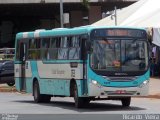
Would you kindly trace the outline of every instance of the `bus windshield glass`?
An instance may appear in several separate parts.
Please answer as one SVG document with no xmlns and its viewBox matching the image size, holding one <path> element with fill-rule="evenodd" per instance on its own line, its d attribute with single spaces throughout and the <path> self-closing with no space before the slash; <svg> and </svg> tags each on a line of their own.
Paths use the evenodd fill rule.
<svg viewBox="0 0 160 120">
<path fill-rule="evenodd" d="M 134 38 L 126 37 L 126 36 L 121 38 L 115 37 L 106 37 L 105 38 L 104 36 L 100 38 L 100 37 L 92 39 L 92 46 L 93 50 L 91 56 L 91 65 L 92 69 L 100 71 L 113 71 L 114 73 L 117 72 L 121 73 L 134 72 L 146 71 L 148 68 L 148 48 L 147 44 L 146 39 L 142 38 Z"/>
</svg>

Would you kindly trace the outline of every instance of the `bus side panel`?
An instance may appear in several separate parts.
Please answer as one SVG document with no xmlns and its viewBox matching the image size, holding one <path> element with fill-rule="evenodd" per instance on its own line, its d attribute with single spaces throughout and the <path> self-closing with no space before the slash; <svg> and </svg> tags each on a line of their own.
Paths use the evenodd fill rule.
<svg viewBox="0 0 160 120">
<path fill-rule="evenodd" d="M 26 61 L 25 70 L 25 77 L 24 75 L 26 89 L 25 89 L 27 93 L 32 93 L 32 74 L 31 65 L 29 61 Z M 22 85 L 22 76 L 21 71 L 22 73 L 21 69 L 21 65 L 22 66 L 20 62 L 19 64 L 15 64 L 15 79 L 16 89 L 19 91 L 21 91 Z"/>
<path fill-rule="evenodd" d="M 41 86 L 40 90 L 41 88 L 41 94 L 57 95 L 64 96 L 70 96 L 70 80 L 65 80 L 51 79 L 42 79 L 38 80 L 40 81 Z"/>
<path fill-rule="evenodd" d="M 70 80 L 65 80 L 64 87 L 65 92 L 65 96 L 70 96 Z"/>
<path fill-rule="evenodd" d="M 32 93 L 33 85 L 32 87 L 33 77 L 33 73 L 32 66 L 32 62 L 28 61 L 26 61 L 25 64 L 25 74 L 26 88 L 26 92 L 28 93 Z"/>
<path fill-rule="evenodd" d="M 39 79 L 40 86 L 40 90 L 41 94 L 45 94 L 52 95 L 54 94 L 54 89 L 55 91 L 54 86 L 55 80 L 47 79 L 41 78 L 43 79 Z"/>
<path fill-rule="evenodd" d="M 55 81 L 51 79 L 44 78 L 40 78 L 38 68 L 37 61 L 31 61 L 32 74 L 33 74 L 32 80 L 30 84 L 30 82 L 28 82 L 28 86 L 29 90 L 32 90 L 33 91 L 32 87 L 33 89 L 33 80 L 36 78 L 38 81 L 41 95 L 42 94 L 46 94 L 53 95 L 54 91 L 54 83 Z M 47 73 L 46 76 L 47 78 Z"/>
<path fill-rule="evenodd" d="M 28 93 L 32 93 L 33 89 L 32 85 L 33 79 L 31 78 L 26 78 L 26 92 Z"/>
<path fill-rule="evenodd" d="M 53 89 L 54 91 L 53 95 L 67 96 L 70 96 L 70 80 L 59 79 L 57 80 L 51 80 L 54 81 L 54 85 Z"/>
<path fill-rule="evenodd" d="M 51 79 L 53 80 L 49 79 L 48 80 L 46 79 L 41 79 L 39 80 L 41 85 L 40 88 L 41 86 L 40 90 L 41 88 L 41 94 L 57 95 L 66 96 L 70 96 L 70 80 L 66 80 L 60 79 L 62 80 L 58 79 L 60 80 Z M 76 80 L 76 82 L 78 89 L 78 93 L 79 97 L 83 97 L 84 92 L 83 87 L 84 89 L 83 84 L 83 80 Z"/>
<path fill-rule="evenodd" d="M 53 90 L 54 91 L 53 95 L 59 95 L 66 96 L 70 96 L 70 80 L 52 80 L 54 81 L 54 85 Z M 83 87 L 84 89 L 83 84 L 83 80 L 76 80 L 76 82 L 78 89 L 78 95 L 79 97 L 83 97 L 84 92 Z"/>
<path fill-rule="evenodd" d="M 31 71 L 32 75 L 32 78 L 30 79 L 28 79 L 27 84 L 27 91 L 29 92 L 33 92 L 33 81 L 34 79 L 38 80 L 40 88 L 40 90 L 41 90 L 41 86 L 38 73 L 37 68 L 37 62 L 35 61 L 30 61 L 31 70 L 32 72 Z M 29 63 L 28 62 L 28 64 L 29 64 Z M 40 91 L 40 92 L 41 92 L 41 91 Z"/>
<path fill-rule="evenodd" d="M 55 72 L 51 69 L 56 67 L 54 65 L 54 64 L 44 64 L 40 61 L 39 63 L 39 60 L 37 65 L 36 63 L 37 67 L 36 65 L 37 70 L 34 70 L 39 72 L 34 74 L 36 75 L 36 74 L 38 75 L 38 79 L 40 86 L 40 93 L 43 94 L 55 95 L 68 96 L 70 95 L 69 89 L 68 85 L 69 87 L 69 81 L 71 80 L 69 80 L 54 78 L 56 76 L 52 76 L 52 72 Z M 47 66 L 49 65 L 49 67 Z"/>
<path fill-rule="evenodd" d="M 82 79 L 83 77 L 82 67 L 83 68 L 82 64 L 78 64 L 78 67 L 76 68 L 72 68 L 70 67 L 70 63 L 65 61 L 62 62 L 62 61 L 58 63 L 54 61 L 46 62 L 48 61 L 38 61 L 37 64 L 37 68 L 39 76 L 40 86 L 40 90 L 41 94 L 62 95 L 60 96 L 70 96 L 70 80 L 73 79 Z M 79 86 L 81 87 L 83 84 L 83 82 L 78 82 Z M 83 88 L 79 88 L 80 93 L 81 93 L 80 95 L 82 95 L 82 91 Z M 72 71 L 75 71 L 74 75 L 73 73 L 72 75 Z"/>
<path fill-rule="evenodd" d="M 55 82 L 55 86 L 54 90 L 55 88 L 54 95 L 64 95 L 65 90 L 64 92 L 64 86 L 65 80 L 56 80 L 53 82 Z"/>
<path fill-rule="evenodd" d="M 16 63 L 15 65 L 14 63 L 14 70 L 15 84 L 16 88 L 19 92 L 21 89 L 21 64 L 20 63 Z"/>
<path fill-rule="evenodd" d="M 21 86 L 20 88 L 21 83 L 20 78 L 15 78 L 15 84 L 16 88 L 20 93 Z"/>
</svg>

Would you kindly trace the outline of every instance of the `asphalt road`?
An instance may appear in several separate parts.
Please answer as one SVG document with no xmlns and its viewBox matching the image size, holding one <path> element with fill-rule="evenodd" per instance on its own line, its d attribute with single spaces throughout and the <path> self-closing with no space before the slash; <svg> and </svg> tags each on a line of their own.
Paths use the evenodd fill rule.
<svg viewBox="0 0 160 120">
<path fill-rule="evenodd" d="M 87 108 L 79 109 L 75 108 L 73 98 L 62 98 L 56 97 L 58 98 L 53 97 L 50 103 L 37 104 L 33 102 L 33 98 L 31 94 L 10 93 L 9 93 L 0 93 L 0 114 L 7 114 L 5 113 L 14 114 L 159 114 L 160 112 L 160 99 L 148 98 L 132 98 L 131 106 L 128 108 L 123 108 L 120 101 L 95 101 L 91 102 L 89 106 Z"/>
<path fill-rule="evenodd" d="M 151 79 L 150 84 L 150 95 L 154 95 L 154 98 L 132 98 L 131 106 L 128 108 L 123 108 L 120 101 L 93 101 L 87 108 L 79 109 L 75 108 L 73 98 L 54 98 L 53 96 L 51 103 L 45 104 L 37 104 L 33 102 L 33 98 L 31 94 L 22 94 L 14 92 L 13 93 L 1 92 L 0 93 L 0 120 L 137 120 L 160 120 L 160 101 L 160 97 L 155 97 L 155 94 L 156 95 L 160 96 L 160 91 L 159 87 L 160 81 L 159 79 Z M 145 115 L 152 115 L 151 118 L 145 118 Z M 1 91 L 4 85 L 0 85 L 1 89 Z M 125 117 L 129 114 L 130 118 Z M 159 115 L 155 117 L 155 114 Z M 155 99 L 155 98 L 159 98 L 159 99 Z M 9 90 L 12 91 L 14 90 Z"/>
</svg>

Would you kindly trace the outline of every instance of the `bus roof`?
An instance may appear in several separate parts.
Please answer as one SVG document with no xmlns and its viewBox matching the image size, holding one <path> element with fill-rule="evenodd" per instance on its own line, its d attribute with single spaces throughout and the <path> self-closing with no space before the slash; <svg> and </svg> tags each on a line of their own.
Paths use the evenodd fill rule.
<svg viewBox="0 0 160 120">
<path fill-rule="evenodd" d="M 89 25 L 87 26 L 83 26 L 72 28 L 57 28 L 50 30 L 41 29 L 33 31 L 27 32 L 23 32 L 17 33 L 16 37 L 17 41 L 18 39 L 27 38 L 34 38 L 45 37 L 56 36 L 71 35 L 75 35 L 88 33 L 92 32 L 90 31 L 94 29 L 109 28 L 124 28 L 133 29 L 146 30 L 143 28 L 138 28 L 134 27 L 136 28 L 130 27 L 126 27 L 110 26 L 93 26 Z"/>
</svg>

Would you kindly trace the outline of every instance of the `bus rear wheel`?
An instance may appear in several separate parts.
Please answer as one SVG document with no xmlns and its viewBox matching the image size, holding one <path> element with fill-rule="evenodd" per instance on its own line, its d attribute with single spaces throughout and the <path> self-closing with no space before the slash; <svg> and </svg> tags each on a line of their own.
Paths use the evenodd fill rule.
<svg viewBox="0 0 160 120">
<path fill-rule="evenodd" d="M 129 107 L 131 102 L 131 97 L 125 97 L 127 98 L 122 98 L 121 100 L 123 108 L 124 107 Z"/>
<path fill-rule="evenodd" d="M 34 101 L 37 103 L 46 102 L 50 102 L 51 98 L 51 96 L 47 95 L 40 94 L 40 90 L 38 81 L 36 81 L 34 82 L 33 91 Z"/>
</svg>

